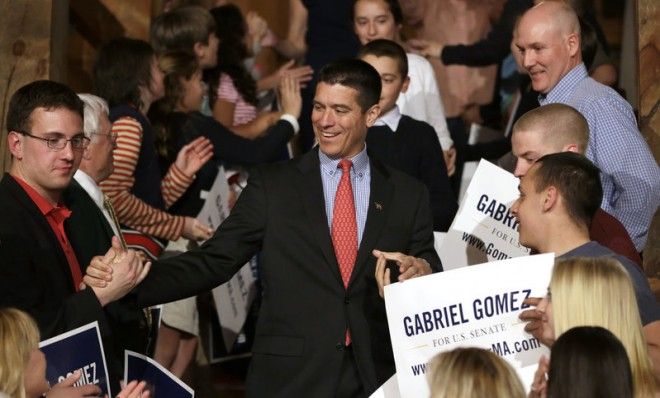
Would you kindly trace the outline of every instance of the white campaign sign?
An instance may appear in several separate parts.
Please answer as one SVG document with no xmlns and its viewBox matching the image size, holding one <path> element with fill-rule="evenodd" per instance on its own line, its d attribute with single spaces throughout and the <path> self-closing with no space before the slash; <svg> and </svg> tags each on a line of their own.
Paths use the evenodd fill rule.
<svg viewBox="0 0 660 398">
<path fill-rule="evenodd" d="M 471 265 L 528 255 L 530 250 L 519 244 L 518 222 L 509 209 L 518 196 L 518 179 L 506 171 L 485 160 L 481 160 L 462 201 L 456 216 L 450 228 L 443 241 L 439 254 L 445 270 Z"/>
<path fill-rule="evenodd" d="M 212 290 L 213 296 L 221 326 L 226 350 L 230 351 L 245 322 L 249 308 L 256 293 L 255 278 L 249 261 L 227 282 Z M 229 187 L 224 169 L 220 167 L 215 180 L 210 190 L 204 194 L 205 203 L 197 218 L 215 230 L 226 219 L 229 214 L 228 200 L 229 194 Z M 252 261 L 256 261 L 253 257 Z"/>
<path fill-rule="evenodd" d="M 543 297 L 546 293 L 554 261 L 553 253 L 511 259 L 448 271 L 389 285 L 385 289 L 385 302 L 401 397 L 428 397 L 429 391 L 425 372 L 428 362 L 438 353 L 460 347 L 472 346 L 490 349 L 505 359 L 518 371 L 520 376 L 528 378 L 534 374 L 528 370 L 535 367 L 541 355 L 547 353 L 547 349 L 536 339 L 524 331 L 524 323 L 518 319 L 519 313 L 524 310 L 522 303 L 526 297 Z M 523 380 L 523 385 L 531 385 L 531 379 Z"/>
</svg>

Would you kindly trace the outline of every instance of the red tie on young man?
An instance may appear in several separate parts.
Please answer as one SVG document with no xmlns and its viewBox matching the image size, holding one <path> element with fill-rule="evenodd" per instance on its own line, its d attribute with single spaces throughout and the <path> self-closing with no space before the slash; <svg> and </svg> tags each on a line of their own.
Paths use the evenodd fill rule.
<svg viewBox="0 0 660 398">
<path fill-rule="evenodd" d="M 342 176 L 337 189 L 334 204 L 332 226 L 331 230 L 332 234 L 332 240 L 335 253 L 339 266 L 341 275 L 345 288 L 347 288 L 357 255 L 358 248 L 357 237 L 357 223 L 356 219 L 354 199 L 350 176 L 350 171 L 352 164 L 351 160 L 343 159 L 338 163 L 338 168 L 342 168 Z M 345 344 L 349 345 L 351 341 L 349 331 L 346 330 Z"/>
</svg>

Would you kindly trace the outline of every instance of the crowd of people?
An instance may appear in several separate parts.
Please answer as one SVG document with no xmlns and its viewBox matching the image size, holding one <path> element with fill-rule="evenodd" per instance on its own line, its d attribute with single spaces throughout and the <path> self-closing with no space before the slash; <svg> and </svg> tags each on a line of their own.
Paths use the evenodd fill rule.
<svg viewBox="0 0 660 398">
<path fill-rule="evenodd" d="M 604 37 L 591 9 L 579 1 L 507 0 L 489 32 L 470 44 L 446 41 L 434 22 L 449 18 L 441 8 L 416 0 L 291 0 L 288 36 L 276 40 L 263 17 L 230 4 L 206 7 L 166 3 L 167 9 L 152 21 L 149 41 L 118 37 L 100 46 L 93 68 L 93 94 L 77 94 L 64 84 L 45 80 L 28 83 L 10 96 L 6 125 L 11 164 L 0 185 L 0 397 L 79 397 L 99 395 L 97 385 L 78 385 L 79 372 L 50 387 L 45 378 L 45 360 L 37 343 L 94 321 L 98 322 L 112 388 L 122 398 L 150 396 L 144 382 L 136 379 L 121 387 L 125 349 L 149 355 L 180 378 L 196 356 L 200 331 L 196 297 L 227 281 L 252 257 L 258 254 L 258 314 L 246 384 L 246 396 L 368 397 L 396 372 L 383 296 L 384 286 L 444 270 L 434 246 L 434 231 L 449 231 L 458 209 L 458 193 L 464 161 L 485 157 L 496 162 L 504 154 L 514 161 L 499 163 L 520 179 L 519 198 L 510 208 L 518 223 L 519 242 L 534 253 L 555 253 L 556 259 L 546 297 L 526 298 L 527 309 L 519 314 L 526 330 L 551 350 L 550 358 L 541 358 L 531 386 L 523 386 L 514 369 L 496 353 L 477 348 L 461 348 L 439 354 L 431 363 L 428 379 L 432 397 L 546 397 L 652 397 L 660 392 L 660 308 L 641 266 L 652 218 L 660 203 L 660 169 L 637 126 L 631 106 L 610 86 L 617 82 Z M 511 132 L 489 148 L 468 145 L 466 124 L 476 119 L 492 124 L 492 106 L 483 101 L 452 103 L 448 82 L 471 76 L 465 84 L 475 84 L 474 75 L 458 73 L 448 65 L 504 67 L 507 56 L 517 63 L 521 80 L 516 95 L 527 102 L 511 110 Z M 229 215 L 216 231 L 197 218 L 220 171 L 230 184 Z M 269 74 L 254 61 L 265 46 L 278 53 L 283 62 Z M 477 89 L 487 88 L 498 110 L 500 80 L 494 75 Z M 405 39 L 402 26 L 413 21 L 417 37 Z M 155 325 L 152 307 L 163 303 L 160 323 Z M 481 116 L 456 113 L 469 103 Z M 499 116 L 493 127 L 505 129 Z"/>
</svg>

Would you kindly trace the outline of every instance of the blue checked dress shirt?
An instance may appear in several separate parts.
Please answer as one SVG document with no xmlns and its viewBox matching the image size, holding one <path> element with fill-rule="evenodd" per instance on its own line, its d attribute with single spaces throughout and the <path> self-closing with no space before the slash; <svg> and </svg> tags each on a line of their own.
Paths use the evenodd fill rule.
<svg viewBox="0 0 660 398">
<path fill-rule="evenodd" d="M 349 160 L 353 162 L 350 174 L 356 212 L 356 218 L 358 230 L 358 248 L 359 248 L 364 230 L 366 221 L 369 201 L 370 189 L 370 169 L 369 160 L 365 147 L 361 152 Z M 342 170 L 337 167 L 341 159 L 332 159 L 319 150 L 319 155 L 322 181 L 325 203 L 325 207 L 328 223 L 328 228 L 331 232 L 335 196 L 342 174 Z"/>
<path fill-rule="evenodd" d="M 556 86 L 547 94 L 538 96 L 540 104 L 561 103 L 574 107 L 586 118 L 591 132 L 586 156 L 600 168 L 604 199 L 600 207 L 614 216 L 624 225 L 639 252 L 644 248 L 651 220 L 660 202 L 660 170 L 647 144 L 638 129 L 632 109 L 628 102 L 612 89 L 595 81 L 589 77 L 585 66 L 581 63 L 564 76 Z"/>
</svg>

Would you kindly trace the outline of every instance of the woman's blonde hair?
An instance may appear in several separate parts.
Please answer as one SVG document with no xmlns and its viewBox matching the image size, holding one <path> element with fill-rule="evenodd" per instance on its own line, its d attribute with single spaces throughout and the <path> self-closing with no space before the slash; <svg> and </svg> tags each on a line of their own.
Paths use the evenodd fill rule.
<svg viewBox="0 0 660 398">
<path fill-rule="evenodd" d="M 562 333 L 576 326 L 600 326 L 609 330 L 621 341 L 626 350 L 630 361 L 636 398 L 654 396 L 656 386 L 651 365 L 642 331 L 641 323 L 633 286 L 626 270 L 618 261 L 612 258 L 578 258 L 557 260 L 554 267 L 550 287 L 555 336 L 559 337 Z"/>
<path fill-rule="evenodd" d="M 14 398 L 25 398 L 24 379 L 24 372 L 28 364 L 32 351 L 38 348 L 40 338 L 37 326 L 33 319 L 26 313 L 14 308 L 5 308 L 0 310 L 0 392 L 4 393 Z"/>
<path fill-rule="evenodd" d="M 429 382 L 432 398 L 480 398 L 491 397 L 522 398 L 526 397 L 522 384 L 513 368 L 497 355 L 487 350 L 469 347 L 471 348 L 457 348 L 451 351 L 440 353 L 433 359 L 430 365 Z"/>
</svg>

